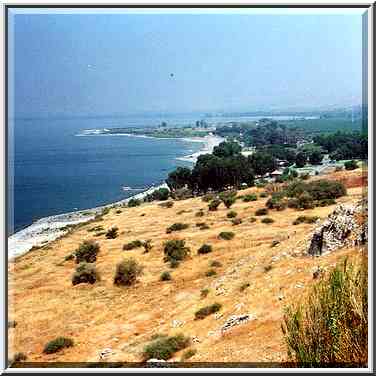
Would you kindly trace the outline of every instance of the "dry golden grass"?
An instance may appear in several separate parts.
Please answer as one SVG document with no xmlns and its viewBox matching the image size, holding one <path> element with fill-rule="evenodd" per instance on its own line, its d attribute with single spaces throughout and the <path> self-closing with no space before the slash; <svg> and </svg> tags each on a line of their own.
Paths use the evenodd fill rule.
<svg viewBox="0 0 376 376">
<path fill-rule="evenodd" d="M 334 266 L 340 257 L 359 253 L 357 249 L 346 249 L 318 258 L 313 258 L 293 253 L 305 249 L 307 237 L 315 225 L 311 224 L 292 225 L 293 221 L 302 214 L 324 218 L 333 210 L 334 206 L 316 208 L 302 212 L 289 209 L 280 212 L 270 211 L 268 216 L 275 220 L 273 224 L 262 224 L 259 216 L 256 222 L 250 222 L 256 210 L 264 206 L 267 198 L 245 203 L 239 199 L 229 210 L 235 210 L 243 222 L 235 227 L 226 216 L 228 210 L 222 204 L 217 211 L 208 212 L 207 204 L 197 198 L 175 202 L 173 208 L 162 208 L 156 203 L 144 204 L 138 207 L 124 209 L 119 215 L 115 208 L 98 223 L 106 229 L 117 225 L 120 235 L 115 239 L 108 239 L 103 235 L 95 238 L 100 244 L 96 265 L 102 279 L 98 283 L 72 286 L 71 278 L 76 266 L 73 260 L 64 262 L 64 257 L 71 253 L 84 240 L 93 239 L 93 233 L 86 231 L 97 224 L 87 224 L 49 245 L 50 249 L 42 248 L 28 253 L 9 264 L 9 318 L 17 322 L 16 328 L 9 329 L 10 353 L 24 352 L 30 361 L 98 361 L 98 351 L 110 347 L 114 352 L 109 361 L 141 361 L 143 349 L 153 334 L 161 333 L 171 335 L 182 333 L 190 337 L 197 336 L 200 342 L 192 344 L 197 351 L 189 361 L 246 362 L 277 361 L 287 360 L 281 328 L 283 307 L 303 295 L 307 286 L 313 283 L 312 269 L 319 265 L 323 267 Z M 126 257 L 133 257 L 145 268 L 133 287 L 119 287 L 112 284 L 117 263 Z M 163 244 L 167 239 L 184 238 L 192 254 L 175 270 L 163 261 Z M 217 331 L 230 315 L 252 313 L 258 318 L 235 328 L 222 335 Z M 46 342 L 60 336 L 73 338 L 74 346 L 53 354 L 42 354 Z M 202 320 L 195 320 L 195 312 L 202 307 L 216 302 L 221 303 L 223 316 L 217 319 L 212 315 Z M 129 251 L 122 250 L 124 244 L 137 239 L 143 240 L 152 239 L 153 248 L 146 254 L 142 247 Z M 362 187 L 348 188 L 348 195 L 337 202 L 353 202 L 361 197 Z M 189 229 L 166 235 L 166 228 L 176 222 L 190 223 Z M 219 260 L 222 266 L 216 268 L 217 276 L 205 277 L 212 260 Z M 204 242 L 213 246 L 213 252 L 197 256 L 197 250 Z M 236 235 L 232 241 L 220 240 L 217 235 L 222 231 L 233 231 Z M 160 274 L 169 269 L 173 280 L 166 282 L 160 281 Z M 223 295 L 216 295 L 214 284 L 222 280 Z M 206 222 L 211 228 L 203 231 L 195 226 L 196 222 Z M 249 188 L 240 194 L 260 193 L 263 189 Z M 172 320 L 180 320 L 184 325 L 173 329 Z M 201 208 L 206 214 L 198 219 L 194 214 Z M 206 298 L 200 297 L 203 288 L 211 290 Z M 277 246 L 271 247 L 272 240 L 281 241 Z M 246 283 L 251 284 L 243 291 L 239 288 Z M 272 265 L 271 270 L 264 272 L 267 265 Z M 180 359 L 180 351 L 173 359 Z M 357 169 L 351 176 L 361 173 Z"/>
</svg>

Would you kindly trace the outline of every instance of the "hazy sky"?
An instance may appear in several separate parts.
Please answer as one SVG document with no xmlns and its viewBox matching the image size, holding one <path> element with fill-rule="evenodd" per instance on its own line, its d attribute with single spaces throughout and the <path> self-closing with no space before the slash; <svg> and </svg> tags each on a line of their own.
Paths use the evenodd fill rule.
<svg viewBox="0 0 376 376">
<path fill-rule="evenodd" d="M 268 14 L 237 14 L 227 10 L 226 14 L 157 14 L 84 14 L 43 14 L 13 13 L 9 20 L 9 41 L 10 89 L 14 88 L 15 107 L 16 115 L 62 115 L 121 114 L 149 111 L 173 112 L 251 110 L 294 107 L 298 108 L 361 103 L 362 68 L 362 13 L 341 15 L 310 15 Z"/>
</svg>

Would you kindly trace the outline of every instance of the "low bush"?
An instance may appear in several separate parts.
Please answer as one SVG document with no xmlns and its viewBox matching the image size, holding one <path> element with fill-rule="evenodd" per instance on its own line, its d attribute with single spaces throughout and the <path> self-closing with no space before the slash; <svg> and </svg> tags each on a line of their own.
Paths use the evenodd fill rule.
<svg viewBox="0 0 376 376">
<path fill-rule="evenodd" d="M 250 220 L 251 223 L 253 223 L 257 221 L 257 219 L 255 217 L 251 217 Z"/>
<path fill-rule="evenodd" d="M 109 239 L 115 239 L 118 235 L 118 226 L 117 228 L 116 226 L 111 228 L 107 231 L 106 236 L 106 238 Z"/>
<path fill-rule="evenodd" d="M 75 258 L 75 254 L 73 253 L 71 253 L 64 257 L 64 261 L 69 261 L 74 259 Z"/>
<path fill-rule="evenodd" d="M 169 360 L 175 353 L 189 346 L 190 342 L 190 339 L 182 334 L 177 335 L 168 337 L 168 336 L 159 337 L 145 347 L 143 353 L 144 360 L 153 359 Z"/>
<path fill-rule="evenodd" d="M 284 198 L 284 194 L 281 192 L 277 193 L 273 193 L 271 197 L 266 201 L 266 204 L 265 204 L 268 209 L 275 209 L 279 211 L 286 209 L 287 205 L 287 199 Z"/>
<path fill-rule="evenodd" d="M 229 196 L 231 197 L 226 197 L 222 199 L 222 201 L 227 209 L 231 207 L 236 201 L 235 197 Z"/>
<path fill-rule="evenodd" d="M 116 209 L 116 214 L 120 214 L 122 212 L 119 208 L 117 211 Z"/>
<path fill-rule="evenodd" d="M 238 225 L 242 223 L 242 219 L 238 218 L 235 218 L 231 220 L 233 226 Z"/>
<path fill-rule="evenodd" d="M 99 273 L 97 271 L 94 263 L 90 263 L 82 262 L 77 267 L 75 272 L 73 273 L 72 278 L 72 284 L 75 285 L 82 283 L 86 283 L 93 284 L 97 281 L 101 280 L 100 279 Z"/>
<path fill-rule="evenodd" d="M 222 202 L 218 199 L 212 199 L 214 200 L 210 201 L 208 207 L 209 211 L 216 211 L 221 203 Z"/>
<path fill-rule="evenodd" d="M 237 212 L 235 211 L 231 211 L 227 213 L 227 218 L 235 218 L 237 216 Z"/>
<path fill-rule="evenodd" d="M 124 260 L 119 263 L 116 268 L 114 279 L 114 285 L 130 286 L 136 282 L 137 278 L 142 272 L 142 266 L 139 265 L 135 259 L 131 258 Z"/>
<path fill-rule="evenodd" d="M 205 213 L 204 213 L 203 209 L 200 209 L 199 211 L 195 213 L 195 216 L 198 217 L 203 217 Z"/>
<path fill-rule="evenodd" d="M 185 242 L 184 240 L 174 239 L 176 240 L 171 240 L 167 241 L 164 245 L 164 252 L 165 256 L 164 261 L 167 262 L 171 262 L 176 261 L 178 262 L 184 260 L 189 254 L 190 250 L 189 248 L 185 246 Z"/>
<path fill-rule="evenodd" d="M 219 234 L 219 238 L 225 240 L 232 240 L 234 238 L 235 234 L 232 232 L 222 232 Z"/>
<path fill-rule="evenodd" d="M 194 356 L 197 352 L 197 350 L 195 349 L 190 349 L 186 351 L 182 354 L 180 361 L 183 362 L 189 359 Z"/>
<path fill-rule="evenodd" d="M 165 201 L 167 202 L 163 202 L 159 204 L 160 207 L 165 208 L 169 208 L 173 207 L 174 203 L 173 201 Z"/>
<path fill-rule="evenodd" d="M 208 270 L 205 274 L 205 276 L 209 277 L 217 275 L 217 272 L 213 269 Z"/>
<path fill-rule="evenodd" d="M 193 197 L 193 193 L 191 189 L 183 187 L 183 188 L 176 189 L 172 194 L 172 197 L 177 200 L 185 200 Z"/>
<path fill-rule="evenodd" d="M 257 195 L 255 194 L 249 194 L 242 197 L 243 202 L 247 202 L 256 201 L 257 199 Z"/>
<path fill-rule="evenodd" d="M 99 244 L 91 240 L 87 240 L 80 244 L 79 248 L 74 252 L 75 257 L 76 259 L 76 263 L 80 263 L 84 261 L 90 263 L 95 262 L 96 260 L 97 255 L 100 249 L 100 248 Z"/>
<path fill-rule="evenodd" d="M 215 198 L 216 198 L 216 195 L 212 193 L 209 193 L 203 196 L 202 197 L 202 201 L 205 202 L 209 202 Z"/>
<path fill-rule="evenodd" d="M 242 284 L 239 289 L 240 289 L 241 293 L 242 292 L 250 286 L 250 283 L 247 282 L 247 283 Z"/>
<path fill-rule="evenodd" d="M 180 262 L 174 259 L 173 258 L 170 262 L 170 267 L 173 268 L 177 268 L 180 264 Z"/>
<path fill-rule="evenodd" d="M 205 288 L 203 289 L 202 289 L 200 293 L 202 298 L 206 298 L 208 295 L 210 291 L 209 289 Z"/>
<path fill-rule="evenodd" d="M 164 201 L 168 199 L 170 195 L 170 191 L 166 188 L 163 188 L 163 187 L 153 191 L 153 192 L 146 195 L 143 199 L 144 202 L 160 201 Z"/>
<path fill-rule="evenodd" d="M 358 165 L 356 161 L 354 160 L 349 160 L 351 161 L 346 161 L 344 164 L 345 169 L 348 170 L 353 170 L 358 168 Z"/>
<path fill-rule="evenodd" d="M 299 177 L 303 180 L 309 180 L 310 179 L 310 175 L 307 173 L 303 174 Z"/>
<path fill-rule="evenodd" d="M 22 352 L 18 352 L 16 353 L 15 353 L 11 362 L 11 363 L 16 362 L 20 362 L 25 361 L 27 360 L 27 356 L 23 353 Z"/>
<path fill-rule="evenodd" d="M 172 279 L 171 274 L 167 271 L 165 271 L 161 274 L 160 279 L 162 281 L 170 281 Z"/>
<path fill-rule="evenodd" d="M 196 226 L 199 227 L 200 230 L 205 230 L 211 228 L 204 222 L 200 222 L 202 223 L 196 223 Z"/>
<path fill-rule="evenodd" d="M 265 192 L 261 192 L 259 195 L 260 198 L 264 198 L 268 197 L 268 193 L 264 191 Z"/>
<path fill-rule="evenodd" d="M 311 224 L 316 222 L 319 218 L 320 217 L 314 216 L 299 216 L 293 221 L 293 225 L 297 225 L 302 223 L 306 223 Z"/>
<path fill-rule="evenodd" d="M 141 247 L 143 244 L 143 242 L 139 240 L 135 240 L 123 245 L 123 250 L 133 250 L 133 249 Z"/>
<path fill-rule="evenodd" d="M 221 304 L 217 303 L 214 303 L 214 304 L 202 308 L 195 312 L 195 319 L 203 319 L 212 314 L 217 312 L 222 308 Z"/>
<path fill-rule="evenodd" d="M 256 216 L 261 216 L 266 215 L 268 214 L 268 210 L 265 208 L 259 208 L 261 209 L 257 209 L 255 213 Z"/>
<path fill-rule="evenodd" d="M 264 268 L 264 272 L 266 273 L 270 271 L 271 269 L 272 271 L 272 266 L 270 263 L 268 266 L 267 264 Z"/>
<path fill-rule="evenodd" d="M 212 246 L 207 244 L 203 244 L 198 250 L 197 253 L 200 254 L 206 254 L 212 252 Z"/>
<path fill-rule="evenodd" d="M 264 218 L 260 221 L 265 224 L 270 224 L 274 222 L 275 221 L 271 218 L 267 217 Z"/>
<path fill-rule="evenodd" d="M 47 343 L 44 348 L 43 352 L 46 354 L 50 354 L 55 353 L 64 348 L 68 348 L 73 346 L 74 344 L 73 340 L 69 338 L 63 337 L 59 337 Z"/>
<path fill-rule="evenodd" d="M 288 357 L 300 367 L 336 367 L 345 365 L 349 367 L 366 367 L 368 360 L 368 281 L 367 260 L 362 260 L 352 263 L 347 260 L 339 263 L 331 272 L 312 287 L 306 300 L 296 303 L 285 309 L 282 329 L 288 350 Z"/>
<path fill-rule="evenodd" d="M 96 232 L 104 230 L 103 226 L 99 225 L 94 227 L 93 227 L 87 230 L 89 232 Z"/>
<path fill-rule="evenodd" d="M 336 202 L 335 199 L 331 198 L 327 199 L 319 200 L 318 202 L 318 206 L 322 207 L 327 206 L 333 205 L 337 203 Z"/>
<path fill-rule="evenodd" d="M 214 260 L 208 264 L 212 267 L 222 267 L 222 265 L 219 261 L 215 260 Z"/>
<path fill-rule="evenodd" d="M 142 241 L 142 245 L 144 249 L 144 253 L 148 253 L 153 247 L 152 242 L 149 238 L 149 240 L 147 240 L 143 242 Z"/>
<path fill-rule="evenodd" d="M 189 226 L 188 224 L 182 223 L 175 223 L 166 229 L 166 233 L 170 233 L 176 231 L 180 231 L 188 228 Z"/>
<path fill-rule="evenodd" d="M 131 198 L 128 202 L 128 207 L 136 207 L 141 205 L 141 200 L 132 198 L 132 200 Z"/>
</svg>

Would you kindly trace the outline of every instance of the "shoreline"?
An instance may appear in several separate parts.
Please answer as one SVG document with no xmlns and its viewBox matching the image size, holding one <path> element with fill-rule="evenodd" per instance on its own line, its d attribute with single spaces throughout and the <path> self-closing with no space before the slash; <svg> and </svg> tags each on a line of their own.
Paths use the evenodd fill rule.
<svg viewBox="0 0 376 376">
<path fill-rule="evenodd" d="M 167 187 L 166 182 L 155 186 L 153 185 L 141 192 L 119 201 L 110 203 L 96 207 L 44 217 L 22 229 L 14 233 L 8 237 L 8 260 L 11 260 L 26 253 L 36 246 L 44 246 L 64 235 L 68 232 L 67 226 L 87 222 L 93 219 L 96 215 L 101 213 L 103 209 L 126 205 L 129 200 L 134 199 L 142 199 L 147 195 L 160 188 Z M 211 153 L 214 147 L 225 139 L 217 136 L 204 136 L 206 137 L 189 138 L 179 139 L 188 142 L 199 142 L 204 143 L 203 148 L 193 154 L 175 158 L 178 160 L 195 163 L 199 155 L 209 153 Z"/>
</svg>

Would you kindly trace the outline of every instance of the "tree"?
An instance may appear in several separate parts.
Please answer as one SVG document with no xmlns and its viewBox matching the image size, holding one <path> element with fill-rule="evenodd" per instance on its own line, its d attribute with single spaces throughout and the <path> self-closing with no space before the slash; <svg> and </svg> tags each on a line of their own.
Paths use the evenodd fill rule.
<svg viewBox="0 0 376 376">
<path fill-rule="evenodd" d="M 323 154 L 319 151 L 317 150 L 313 150 L 309 155 L 309 161 L 312 165 L 316 165 L 320 164 L 323 158 Z"/>
<path fill-rule="evenodd" d="M 168 178 L 166 179 L 166 183 L 171 191 L 173 191 L 177 189 L 183 188 L 186 186 L 190 186 L 191 182 L 191 174 L 192 174 L 190 169 L 186 167 L 178 167 L 168 175 Z"/>
<path fill-rule="evenodd" d="M 277 167 L 277 164 L 275 158 L 273 158 L 270 154 L 262 152 L 255 152 L 255 153 L 251 155 L 248 157 L 248 161 L 251 167 L 257 176 L 258 175 L 265 175 L 266 173 L 274 171 Z"/>
<path fill-rule="evenodd" d="M 296 167 L 300 168 L 305 166 L 306 162 L 307 162 L 307 158 L 305 154 L 305 153 L 300 152 L 296 155 L 296 159 L 295 161 Z"/>
<path fill-rule="evenodd" d="M 359 167 L 358 166 L 358 165 L 356 161 L 355 160 L 351 160 L 344 163 L 344 165 L 346 170 L 353 170 Z"/>
<path fill-rule="evenodd" d="M 221 143 L 218 146 L 214 147 L 212 155 L 223 158 L 235 156 L 235 155 L 240 154 L 241 150 L 241 146 L 236 142 L 230 141 L 232 142 L 227 142 L 225 141 Z"/>
</svg>

